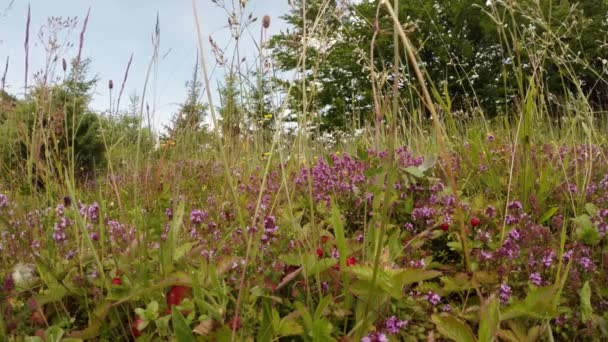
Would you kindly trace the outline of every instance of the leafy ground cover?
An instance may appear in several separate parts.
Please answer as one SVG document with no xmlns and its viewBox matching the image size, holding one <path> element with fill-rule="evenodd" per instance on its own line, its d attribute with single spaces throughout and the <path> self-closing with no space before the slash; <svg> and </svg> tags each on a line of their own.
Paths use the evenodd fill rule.
<svg viewBox="0 0 608 342">
<path fill-rule="evenodd" d="M 529 188 L 525 206 L 519 197 L 506 197 L 513 146 L 491 135 L 464 144 L 453 152 L 450 162 L 433 156 L 419 156 L 404 146 L 392 152 L 360 149 L 352 154 L 338 152 L 321 156 L 312 163 L 288 162 L 283 165 L 270 161 L 267 176 L 244 163 L 231 171 L 236 197 L 223 190 L 227 181 L 218 164 L 195 161 L 179 164 L 190 185 L 171 197 L 171 168 L 161 170 L 153 188 L 141 187 L 128 178 L 117 177 L 117 186 L 127 192 L 139 192 L 142 208 L 121 208 L 110 199 L 112 191 L 103 178 L 83 192 L 49 199 L 50 206 L 33 207 L 17 195 L 3 193 L 0 197 L 1 219 L 6 228 L 2 234 L 4 281 L 3 330 L 8 335 L 45 335 L 47 340 L 58 340 L 57 334 L 74 339 L 165 339 L 175 335 L 178 340 L 209 339 L 273 340 L 291 337 L 296 340 L 418 340 L 441 336 L 461 341 L 490 340 L 535 340 L 548 335 L 555 339 L 595 339 L 605 335 L 606 232 L 608 228 L 608 180 L 604 146 L 592 145 L 556 145 L 530 146 L 530 158 L 517 161 L 517 168 L 534 170 L 534 177 L 516 174 L 518 188 Z M 456 196 L 448 188 L 443 169 L 449 165 L 457 178 L 464 180 Z"/>
</svg>

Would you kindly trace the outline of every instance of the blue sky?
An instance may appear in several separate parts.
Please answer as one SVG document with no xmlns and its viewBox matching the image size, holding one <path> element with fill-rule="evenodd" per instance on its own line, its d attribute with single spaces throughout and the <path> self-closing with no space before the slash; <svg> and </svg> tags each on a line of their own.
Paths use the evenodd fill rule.
<svg viewBox="0 0 608 342">
<path fill-rule="evenodd" d="M 197 50 L 197 38 L 191 0 L 29 0 L 15 0 L 11 7 L 0 20 L 0 64 L 3 70 L 7 55 L 10 59 L 6 90 L 13 94 L 23 93 L 24 79 L 24 43 L 27 6 L 31 5 L 30 61 L 29 84 L 33 83 L 32 74 L 44 66 L 45 52 L 36 35 L 49 16 L 78 17 L 79 23 L 68 39 L 78 46 L 78 37 L 84 17 L 89 7 L 91 12 L 85 37 L 83 57 L 92 59 L 91 73 L 100 78 L 91 107 L 101 111 L 109 109 L 108 80 L 113 79 L 116 94 L 121 83 L 131 52 L 134 56 L 120 108 L 127 108 L 129 95 L 136 91 L 141 96 L 148 65 L 153 52 L 151 38 L 154 28 L 157 11 L 160 19 L 161 37 L 160 55 L 165 57 L 159 63 L 155 82 L 149 84 L 147 100 L 151 107 L 156 102 L 154 118 L 156 128 L 168 121 L 186 94 L 185 82 L 191 78 Z M 221 80 L 225 70 L 216 66 L 215 59 L 211 54 L 208 38 L 210 34 L 222 48 L 228 47 L 225 55 L 230 56 L 234 47 L 227 25 L 227 14 L 209 0 L 197 0 L 209 70 L 214 70 L 214 84 Z M 259 18 L 251 27 L 251 34 L 258 40 L 262 16 L 268 13 L 272 18 L 272 23 L 267 33 L 271 35 L 285 29 L 287 25 L 277 17 L 289 11 L 288 0 L 249 0 L 245 12 Z M 253 64 L 256 53 L 251 37 L 248 33 L 242 40 L 241 53 L 247 57 L 247 63 Z M 77 47 L 65 52 L 65 58 L 69 60 L 77 55 Z M 0 0 L 0 14 L 9 4 L 11 0 Z M 224 0 L 230 8 L 233 0 Z"/>
</svg>

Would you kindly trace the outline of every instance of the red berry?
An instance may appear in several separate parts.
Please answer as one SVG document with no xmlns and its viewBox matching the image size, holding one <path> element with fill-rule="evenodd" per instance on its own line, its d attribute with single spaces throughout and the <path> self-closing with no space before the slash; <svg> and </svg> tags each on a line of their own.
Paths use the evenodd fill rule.
<svg viewBox="0 0 608 342">
<path fill-rule="evenodd" d="M 187 286 L 181 286 L 177 285 L 172 287 L 167 294 L 167 305 L 170 307 L 178 305 L 186 298 L 192 298 L 192 288 Z"/>
<path fill-rule="evenodd" d="M 470 221 L 471 226 L 474 227 L 478 226 L 481 222 L 481 220 L 477 217 L 472 217 Z"/>
<path fill-rule="evenodd" d="M 114 277 L 111 281 L 112 284 L 117 286 L 121 286 L 122 285 L 122 281 L 120 277 Z"/>
<path fill-rule="evenodd" d="M 135 319 L 133 323 L 132 322 L 131 331 L 132 333 L 135 338 L 140 337 L 142 334 L 142 330 L 141 332 L 138 328 L 139 324 L 143 322 L 144 321 L 140 318 L 136 318 L 138 319 Z"/>
<path fill-rule="evenodd" d="M 321 242 L 324 244 L 329 240 L 329 236 L 325 235 L 324 234 L 321 238 Z"/>
<path fill-rule="evenodd" d="M 324 254 L 322 249 L 320 247 L 316 249 L 316 253 L 319 258 L 323 257 L 323 253 Z"/>
<path fill-rule="evenodd" d="M 234 316 L 228 323 L 229 328 L 232 330 L 237 331 L 240 329 L 241 325 L 241 321 L 239 317 L 238 316 Z"/>
<path fill-rule="evenodd" d="M 351 256 L 347 258 L 346 263 L 347 266 L 351 266 L 356 264 L 357 263 L 357 259 L 355 257 Z"/>
<path fill-rule="evenodd" d="M 448 223 L 445 223 L 441 224 L 440 228 L 444 231 L 448 231 L 449 229 L 449 225 Z"/>
</svg>

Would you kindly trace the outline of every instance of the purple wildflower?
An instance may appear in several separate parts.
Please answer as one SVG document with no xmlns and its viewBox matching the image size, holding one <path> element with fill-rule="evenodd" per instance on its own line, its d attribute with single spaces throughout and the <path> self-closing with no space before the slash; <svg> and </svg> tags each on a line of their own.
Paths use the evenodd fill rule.
<svg viewBox="0 0 608 342">
<path fill-rule="evenodd" d="M 511 288 L 509 285 L 505 284 L 501 284 L 499 288 L 499 298 L 502 304 L 506 304 L 509 302 L 511 295 Z"/>
<path fill-rule="evenodd" d="M 436 306 L 441 300 L 441 296 L 431 291 L 429 291 L 426 296 L 427 301 L 433 305 Z"/>
<path fill-rule="evenodd" d="M 487 205 L 489 206 L 486 208 L 485 214 L 490 218 L 495 217 L 496 213 L 496 209 L 491 205 Z"/>
<path fill-rule="evenodd" d="M 373 332 L 366 336 L 361 339 L 361 342 L 387 342 L 389 341 L 386 335 L 386 334 L 378 332 Z"/>
<path fill-rule="evenodd" d="M 491 260 L 493 258 L 493 254 L 494 253 L 483 250 L 480 252 L 481 260 L 486 261 Z"/>
<path fill-rule="evenodd" d="M 543 257 L 542 262 L 545 267 L 551 267 L 551 266 L 553 262 L 554 254 L 553 250 L 548 250 Z"/>
<path fill-rule="evenodd" d="M 433 217 L 436 211 L 432 208 L 425 207 L 421 207 L 419 208 L 415 208 L 412 212 L 412 219 L 416 220 L 423 219 L 428 219 Z"/>
<path fill-rule="evenodd" d="M 542 284 L 542 278 L 538 272 L 534 272 L 529 275 L 529 281 L 536 286 L 541 286 Z"/>
<path fill-rule="evenodd" d="M 0 194 L 0 209 L 4 208 L 8 206 L 9 201 L 7 196 L 3 194 Z"/>
<path fill-rule="evenodd" d="M 331 253 L 331 257 L 335 259 L 339 259 L 339 253 L 337 249 L 335 248 L 334 247 Z"/>
<path fill-rule="evenodd" d="M 190 218 L 191 224 L 196 225 L 200 224 L 205 220 L 207 219 L 208 215 L 209 214 L 205 211 L 194 209 L 196 210 L 192 210 L 190 214 Z"/>
<path fill-rule="evenodd" d="M 407 326 L 408 322 L 407 320 L 400 320 L 395 316 L 391 316 L 386 320 L 385 325 L 386 331 L 390 334 L 398 334 L 401 330 Z"/>
<path fill-rule="evenodd" d="M 99 216 L 99 206 L 97 202 L 93 202 L 86 210 L 86 218 L 91 221 L 94 222 L 98 222 Z"/>
<path fill-rule="evenodd" d="M 56 215 L 59 217 L 63 216 L 64 215 L 65 207 L 63 204 L 58 204 L 55 210 Z"/>
<path fill-rule="evenodd" d="M 520 238 L 520 234 L 518 230 L 516 229 L 514 229 L 510 231 L 508 235 L 509 237 L 510 238 L 516 241 L 518 241 Z"/>
<path fill-rule="evenodd" d="M 584 256 L 579 259 L 579 263 L 582 268 L 586 271 L 588 272 L 593 270 L 593 265 L 594 267 L 593 261 L 589 258 L 585 256 Z"/>
<path fill-rule="evenodd" d="M 522 202 L 516 201 L 510 201 L 508 205 L 508 209 L 515 210 L 521 210 L 523 207 L 521 203 Z"/>
</svg>

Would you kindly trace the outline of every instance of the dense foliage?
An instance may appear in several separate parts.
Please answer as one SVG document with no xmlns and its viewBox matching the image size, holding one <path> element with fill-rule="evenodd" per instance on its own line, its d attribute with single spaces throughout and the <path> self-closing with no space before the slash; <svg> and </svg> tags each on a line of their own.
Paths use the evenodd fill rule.
<svg viewBox="0 0 608 342">
<path fill-rule="evenodd" d="M 440 94 L 451 97 L 452 109 L 469 111 L 479 107 L 489 116 L 507 113 L 525 95 L 532 77 L 542 69 L 547 97 L 567 98 L 581 87 L 598 108 L 605 108 L 606 82 L 595 82 L 608 58 L 608 46 L 605 42 L 605 36 L 608 31 L 608 5 L 605 1 L 585 0 L 577 2 L 561 1 L 539 1 L 433 0 L 399 0 L 397 14 L 410 38 L 418 49 L 419 61 Z M 353 119 L 367 121 L 372 119 L 372 79 L 369 68 L 372 45 L 374 49 L 374 64 L 380 75 L 374 82 L 383 83 L 389 90 L 395 77 L 394 66 L 395 46 L 393 21 L 378 1 L 363 1 L 350 5 L 345 2 L 314 0 L 306 1 L 308 26 L 304 29 L 301 7 L 303 1 L 293 1 L 293 10 L 283 18 L 291 25 L 289 30 L 273 37 L 271 44 L 278 67 L 284 71 L 298 71 L 301 78 L 307 79 L 306 90 L 311 101 L 310 110 L 319 113 L 319 124 L 326 130 L 343 130 L 351 125 Z M 415 81 L 402 45 L 396 47 L 399 52 L 400 104 L 406 107 L 418 98 L 410 87 Z M 302 82 L 296 79 L 292 98 L 294 108 L 301 106 Z M 306 40 L 306 62 L 299 63 L 304 50 L 303 40 Z M 312 24 L 318 15 L 321 20 Z M 409 110 L 404 116 L 414 115 Z M 555 114 L 564 114 L 556 108 Z"/>
</svg>

